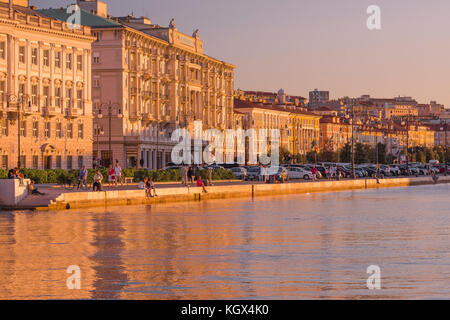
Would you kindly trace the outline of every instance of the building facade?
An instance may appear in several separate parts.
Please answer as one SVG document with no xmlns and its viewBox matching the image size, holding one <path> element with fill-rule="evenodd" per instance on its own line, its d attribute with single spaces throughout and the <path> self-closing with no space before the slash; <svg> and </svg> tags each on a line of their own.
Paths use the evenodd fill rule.
<svg viewBox="0 0 450 320">
<path fill-rule="evenodd" d="M 12 6 L 6 0 L 0 0 L 0 152 L 2 169 L 18 166 L 31 168 L 48 169 L 60 168 L 65 169 L 77 168 L 83 165 L 90 167 L 92 163 L 92 113 L 91 90 L 91 44 L 94 40 L 89 27 L 72 28 L 64 22 L 52 19 L 38 12 L 33 8 L 28 7 L 28 1 L 23 0 L 15 1 Z M 20 162 L 19 159 L 19 138 L 20 140 Z"/>
<path fill-rule="evenodd" d="M 81 24 L 90 26 L 96 39 L 92 46 L 93 50 L 92 61 L 92 96 L 94 107 L 94 128 L 98 134 L 94 134 L 94 156 L 100 159 L 103 166 L 117 160 L 125 167 L 162 168 L 170 162 L 172 148 L 175 144 L 170 138 L 173 131 L 178 128 L 187 128 L 193 137 L 193 120 L 201 120 L 204 130 L 212 127 L 221 130 L 232 129 L 234 116 L 233 110 L 234 66 L 204 54 L 203 45 L 197 29 L 191 36 L 179 32 L 173 20 L 167 28 L 152 24 L 150 19 L 144 17 L 136 18 L 132 16 L 112 18 L 106 12 L 105 4 L 100 1 L 84 1 L 78 0 L 78 4 L 81 8 Z M 48 9 L 41 12 L 61 20 L 67 19 L 66 9 Z"/>
</svg>

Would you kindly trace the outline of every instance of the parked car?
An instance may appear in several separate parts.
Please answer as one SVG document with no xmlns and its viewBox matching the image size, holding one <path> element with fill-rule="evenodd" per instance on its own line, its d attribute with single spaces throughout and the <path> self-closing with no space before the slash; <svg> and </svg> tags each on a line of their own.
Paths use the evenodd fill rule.
<svg viewBox="0 0 450 320">
<path fill-rule="evenodd" d="M 252 181 L 254 180 L 258 180 L 260 175 L 260 167 L 258 166 L 249 166 L 251 167 L 247 167 L 247 171 L 246 180 Z"/>
<path fill-rule="evenodd" d="M 241 179 L 245 180 L 246 179 L 247 171 L 248 170 L 243 167 L 235 167 L 230 169 L 233 173 L 236 179 Z"/>
<path fill-rule="evenodd" d="M 300 167 L 291 167 L 289 168 L 288 169 L 288 175 L 289 179 L 302 179 L 307 180 L 312 179 L 312 175 L 311 171 L 306 170 Z"/>
</svg>

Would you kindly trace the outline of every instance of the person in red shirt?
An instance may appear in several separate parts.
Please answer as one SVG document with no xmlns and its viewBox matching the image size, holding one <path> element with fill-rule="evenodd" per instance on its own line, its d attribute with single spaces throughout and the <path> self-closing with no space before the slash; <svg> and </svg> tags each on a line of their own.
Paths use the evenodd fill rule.
<svg viewBox="0 0 450 320">
<path fill-rule="evenodd" d="M 311 170 L 312 176 L 312 177 L 315 182 L 316 178 L 316 177 L 318 170 L 315 166 L 315 164 Z"/>
<path fill-rule="evenodd" d="M 202 187 L 203 191 L 203 192 L 207 193 L 207 191 L 203 182 L 200 176 L 199 178 L 198 176 L 197 181 L 197 187 Z"/>
</svg>

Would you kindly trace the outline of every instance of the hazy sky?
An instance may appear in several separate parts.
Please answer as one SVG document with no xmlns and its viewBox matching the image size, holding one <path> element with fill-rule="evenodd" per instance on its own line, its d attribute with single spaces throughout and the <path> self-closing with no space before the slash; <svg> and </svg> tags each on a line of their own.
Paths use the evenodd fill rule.
<svg viewBox="0 0 450 320">
<path fill-rule="evenodd" d="M 414 96 L 419 102 L 426 103 L 433 99 L 450 107 L 449 73 L 450 67 L 450 0 L 443 0 L 276 0 L 106 0 L 111 15 L 124 15 L 133 12 L 135 16 L 147 15 L 155 24 L 167 25 L 173 16 L 179 30 L 190 35 L 194 29 L 199 28 L 206 54 L 236 65 L 235 86 L 242 89 L 276 91 L 283 87 L 288 94 L 307 96 L 309 91 L 315 88 L 329 90 L 332 97 L 370 95 L 380 97 L 391 97 L 399 95 Z M 374 4 L 381 8 L 381 31 L 371 31 L 366 28 L 367 7 Z M 76 0 L 29 0 L 40 8 L 67 6 Z"/>
</svg>

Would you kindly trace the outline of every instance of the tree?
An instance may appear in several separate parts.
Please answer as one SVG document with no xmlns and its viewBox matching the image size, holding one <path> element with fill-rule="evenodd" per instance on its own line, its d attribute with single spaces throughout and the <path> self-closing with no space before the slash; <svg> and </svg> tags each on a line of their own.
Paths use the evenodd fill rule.
<svg viewBox="0 0 450 320">
<path fill-rule="evenodd" d="M 386 144 L 378 143 L 377 146 L 378 151 L 378 155 L 379 163 L 386 164 L 387 162 L 387 151 L 386 153 L 387 148 Z"/>
<path fill-rule="evenodd" d="M 345 163 L 349 163 L 352 162 L 351 153 L 351 146 L 349 143 L 345 143 L 347 144 L 342 148 L 341 147 L 340 154 L 340 161 Z"/>
<path fill-rule="evenodd" d="M 336 162 L 336 154 L 333 149 L 333 142 L 330 140 L 328 140 L 324 143 L 324 147 L 321 153 L 320 152 L 320 157 L 321 161 L 328 162 Z"/>
</svg>

